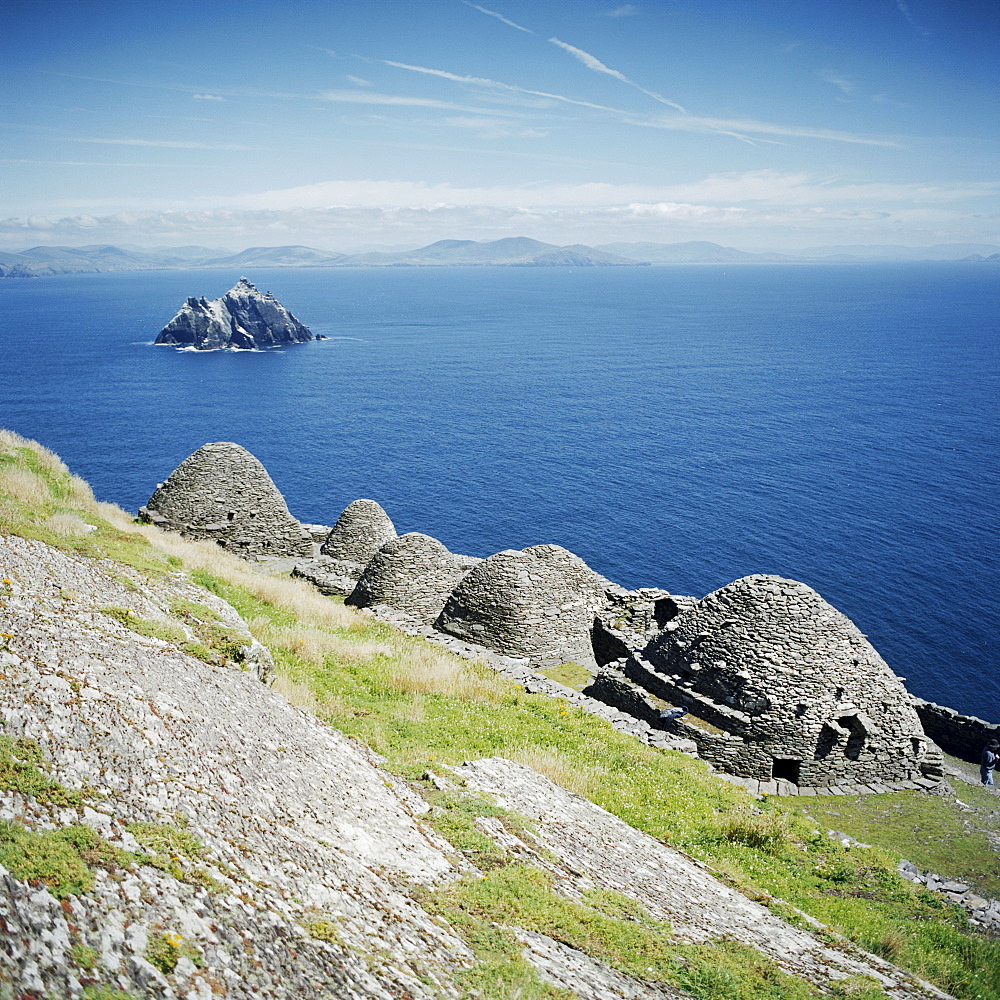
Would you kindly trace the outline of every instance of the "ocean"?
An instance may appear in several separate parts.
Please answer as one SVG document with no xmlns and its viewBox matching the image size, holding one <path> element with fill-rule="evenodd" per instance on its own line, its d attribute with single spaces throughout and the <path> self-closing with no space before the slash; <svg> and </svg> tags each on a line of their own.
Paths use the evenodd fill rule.
<svg viewBox="0 0 1000 1000">
<path fill-rule="evenodd" d="M 188 295 L 221 296 L 241 275 L 229 270 L 137 272 L 0 280 L 0 423 L 53 449 L 105 499 L 135 511 L 181 460 L 206 441 L 236 440 L 263 462 L 300 520 L 331 524 L 350 500 L 368 496 L 382 503 L 400 531 L 423 531 L 458 552 L 477 556 L 543 542 L 558 542 L 625 587 L 654 586 L 697 597 L 750 573 L 774 573 L 806 582 L 857 623 L 913 694 L 1000 722 L 996 526 L 998 431 L 998 271 L 989 265 L 924 263 L 893 265 L 699 265 L 634 268 L 257 269 L 246 275 L 327 340 L 273 351 L 195 353 L 150 345 Z"/>
</svg>

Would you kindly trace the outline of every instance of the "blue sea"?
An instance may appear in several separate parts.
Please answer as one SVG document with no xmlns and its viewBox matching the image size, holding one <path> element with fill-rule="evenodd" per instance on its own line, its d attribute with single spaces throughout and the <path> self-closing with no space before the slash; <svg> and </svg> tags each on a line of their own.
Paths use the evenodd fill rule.
<svg viewBox="0 0 1000 1000">
<path fill-rule="evenodd" d="M 235 440 L 260 457 L 300 520 L 330 524 L 358 496 L 378 499 L 402 531 L 433 534 L 454 551 L 476 555 L 543 542 L 559 542 L 616 582 L 701 596 L 747 573 L 775 573 L 806 582 L 857 623 L 913 693 L 995 722 L 1000 719 L 997 625 L 998 286 L 996 268 L 974 264 L 689 266 L 592 269 L 471 268 L 260 270 L 247 275 L 327 340 L 270 352 L 182 352 L 150 344 L 188 295 L 219 297 L 241 276 L 235 271 L 169 271 L 0 280 L 0 424 L 50 446 L 92 484 L 98 497 L 134 511 L 182 459 L 206 441 Z"/>
</svg>

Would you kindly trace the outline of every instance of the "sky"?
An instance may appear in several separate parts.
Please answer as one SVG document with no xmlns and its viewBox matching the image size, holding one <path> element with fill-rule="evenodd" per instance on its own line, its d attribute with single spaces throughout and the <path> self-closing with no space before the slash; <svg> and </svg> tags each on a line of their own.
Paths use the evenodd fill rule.
<svg viewBox="0 0 1000 1000">
<path fill-rule="evenodd" d="M 300 0 L 4 0 L 0 6 L 0 248 L 12 250 L 43 244 L 195 245 L 230 249 L 297 244 L 346 251 L 373 246 L 415 247 L 444 238 L 483 240 L 524 235 L 561 245 L 706 240 L 749 250 L 848 244 L 1000 243 L 1000 4 L 995 0 L 635 0 Z"/>
</svg>

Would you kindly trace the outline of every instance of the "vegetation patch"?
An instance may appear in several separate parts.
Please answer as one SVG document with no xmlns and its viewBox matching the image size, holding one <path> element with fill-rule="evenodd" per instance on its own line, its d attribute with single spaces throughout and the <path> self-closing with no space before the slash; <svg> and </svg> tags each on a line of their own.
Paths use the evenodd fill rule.
<svg viewBox="0 0 1000 1000">
<path fill-rule="evenodd" d="M 194 945 L 187 941 L 179 934 L 170 932 L 149 936 L 144 958 L 152 965 L 165 975 L 172 973 L 181 958 L 188 958 L 196 967 L 203 967 L 205 963 L 202 954 Z"/>
<path fill-rule="evenodd" d="M 185 819 L 175 824 L 158 824 L 141 822 L 129 824 L 126 829 L 148 853 L 131 855 L 135 862 L 156 868 L 184 883 L 203 888 L 212 893 L 225 891 L 225 887 L 203 867 L 182 864 L 182 862 L 196 862 L 202 859 L 207 850 L 203 842 L 189 831 Z"/>
<path fill-rule="evenodd" d="M 519 964 L 520 946 L 513 934 L 489 925 L 513 926 L 542 933 L 638 979 L 673 984 L 701 1000 L 806 1000 L 819 994 L 809 983 L 783 973 L 774 962 L 746 946 L 720 941 L 693 946 L 672 944 L 670 925 L 653 919 L 637 902 L 609 891 L 592 892 L 580 903 L 557 894 L 549 876 L 536 867 L 515 862 L 481 877 L 467 877 L 429 895 L 423 902 L 464 930 L 474 947 L 486 941 L 492 958 L 488 966 L 494 974 L 502 973 L 510 990 L 524 973 Z"/>
<path fill-rule="evenodd" d="M 79 807 L 83 801 L 83 796 L 80 792 L 66 788 L 46 773 L 43 750 L 37 742 L 29 738 L 0 735 L 0 789 L 17 792 L 34 798 L 39 802 L 59 807 Z"/>
<path fill-rule="evenodd" d="M 585 667 L 577 663 L 568 661 L 563 663 L 556 667 L 545 669 L 538 671 L 542 676 L 576 690 L 581 691 L 593 682 L 593 673 Z"/>
<path fill-rule="evenodd" d="M 60 899 L 87 892 L 93 887 L 92 869 L 100 867 L 111 872 L 131 862 L 131 856 L 111 846 L 89 827 L 77 825 L 39 832 L 30 831 L 18 823 L 0 820 L 0 863 L 16 878 L 27 882 L 44 884 L 52 895 Z"/>
<path fill-rule="evenodd" d="M 70 956 L 73 963 L 86 971 L 91 971 L 97 967 L 99 958 L 99 953 L 94 948 L 82 943 L 76 943 L 71 947 Z"/>
</svg>

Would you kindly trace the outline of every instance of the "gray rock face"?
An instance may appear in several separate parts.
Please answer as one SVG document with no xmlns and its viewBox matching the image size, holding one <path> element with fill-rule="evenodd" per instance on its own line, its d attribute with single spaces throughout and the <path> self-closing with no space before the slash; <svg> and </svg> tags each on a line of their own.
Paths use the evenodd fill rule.
<svg viewBox="0 0 1000 1000">
<path fill-rule="evenodd" d="M 345 603 L 360 607 L 386 605 L 403 612 L 416 621 L 429 625 L 436 620 L 455 586 L 481 560 L 452 554 L 442 543 L 427 535 L 413 532 L 388 540 L 371 559 Z"/>
<path fill-rule="evenodd" d="M 210 301 L 204 298 L 189 297 L 182 308 L 159 334 L 154 342 L 159 345 L 188 346 L 198 350 L 215 350 L 226 348 L 249 350 L 313 340 L 313 333 L 302 324 L 269 292 L 262 295 L 247 278 L 241 277 L 238 283 L 220 299 Z"/>
<path fill-rule="evenodd" d="M 367 564 L 384 544 L 397 537 L 393 523 L 384 510 L 375 500 L 359 499 L 348 505 L 324 540 L 318 558 L 296 565 L 292 575 L 307 579 L 325 594 L 347 596 L 351 594 Z"/>
<path fill-rule="evenodd" d="M 310 535 L 290 513 L 281 494 L 260 462 L 241 446 L 231 442 L 217 442 L 204 445 L 181 463 L 155 491 L 145 507 L 139 509 L 140 517 L 165 529 L 178 531 L 186 537 L 212 540 L 244 557 L 271 556 L 310 556 L 313 550 Z"/>
<path fill-rule="evenodd" d="M 641 655 L 663 680 L 658 692 L 724 732 L 715 735 L 682 723 L 676 725 L 699 742 L 699 755 L 740 776 L 763 780 L 780 779 L 807 786 L 911 780 L 940 771 L 937 756 L 927 741 L 906 689 L 853 623 L 808 586 L 774 576 L 756 575 L 742 578 L 713 593 L 666 624 Z"/>
<path fill-rule="evenodd" d="M 404 784 L 378 768 L 375 754 L 296 708 L 256 678 L 251 662 L 212 664 L 190 657 L 171 643 L 137 634 L 94 610 L 107 605 L 133 607 L 141 617 L 166 616 L 175 597 L 205 601 L 227 622 L 241 620 L 224 602 L 177 577 L 149 578 L 128 568 L 84 560 L 15 536 L 0 538 L 0 576 L 9 581 L 0 604 L 0 716 L 5 734 L 36 740 L 45 749 L 46 771 L 66 787 L 84 789 L 84 807 L 68 809 L 0 787 L 0 820 L 14 820 L 34 832 L 81 823 L 96 829 L 116 847 L 140 853 L 140 859 L 110 874 L 96 868 L 93 889 L 59 902 L 37 880 L 31 885 L 0 870 L 0 997 L 80 997 L 82 974 L 70 950 L 77 942 L 94 950 L 98 966 L 86 978 L 136 996 L 195 1000 L 217 995 L 219 982 L 232 1000 L 336 997 L 346 1000 L 457 999 L 467 995 L 453 980 L 473 959 L 460 938 L 422 909 L 399 887 L 418 882 L 430 884 L 458 876 L 442 843 L 419 820 L 427 805 Z M 129 823 L 184 824 L 206 849 L 197 861 L 181 855 L 171 875 L 144 863 Z M 185 941 L 191 952 L 166 980 L 144 957 L 148 942 L 166 933 Z M 308 925 L 318 917 L 337 929 L 336 940 L 314 938 Z M 187 874 L 202 868 L 219 884 L 210 892 Z"/>
<path fill-rule="evenodd" d="M 540 545 L 521 550 L 505 550 L 487 558 L 468 573 L 451 594 L 434 627 L 505 655 L 527 657 L 534 665 L 545 667 L 569 661 L 595 667 L 589 631 L 596 611 L 605 600 L 604 587 L 610 583 L 590 569 L 580 558 L 557 545 Z"/>
</svg>

